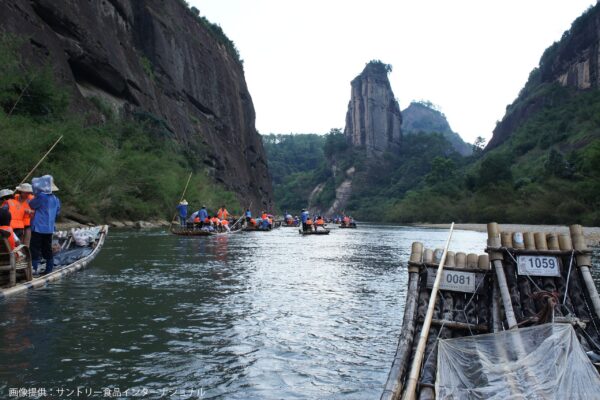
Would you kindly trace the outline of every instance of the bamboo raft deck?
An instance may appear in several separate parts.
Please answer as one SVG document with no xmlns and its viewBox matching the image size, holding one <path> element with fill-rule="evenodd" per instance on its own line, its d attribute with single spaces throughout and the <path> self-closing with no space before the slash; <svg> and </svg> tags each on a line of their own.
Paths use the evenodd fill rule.
<svg viewBox="0 0 600 400">
<path fill-rule="evenodd" d="M 339 228 L 346 229 L 357 229 L 357 227 L 356 223 L 353 223 L 349 225 L 341 224 L 340 223 Z"/>
<path fill-rule="evenodd" d="M 496 223 L 490 223 L 488 227 L 488 245 L 486 251 L 489 255 L 482 255 L 448 252 L 442 279 L 460 280 L 460 276 L 474 278 L 468 291 L 464 286 L 448 284 L 441 287 L 436 298 L 433 318 L 427 339 L 423 362 L 418 372 L 417 391 L 412 394 L 406 392 L 411 366 L 431 294 L 431 288 L 442 253 L 441 249 L 424 249 L 420 242 L 413 243 L 408 269 L 408 287 L 402 327 L 396 352 L 381 399 L 435 399 L 438 388 L 438 345 L 442 339 L 491 336 L 482 334 L 491 333 L 494 340 L 500 340 L 502 335 L 527 327 L 556 324 L 568 324 L 572 326 L 583 351 L 600 355 L 600 299 L 589 270 L 591 266 L 590 252 L 586 247 L 581 225 L 570 226 L 570 234 L 520 232 L 512 233 L 500 232 Z M 525 398 L 511 375 L 507 372 L 508 391 L 517 398 Z M 500 352 L 521 351 L 522 359 L 527 355 L 519 342 L 508 350 L 499 349 Z M 470 393 L 468 388 L 461 388 L 454 393 Z M 546 275 L 552 272 L 553 276 L 534 275 L 544 269 Z M 536 382 L 537 377 L 530 371 L 529 379 Z M 541 256 L 539 263 L 529 256 Z M 535 398 L 556 398 L 543 395 Z M 597 371 L 600 364 L 594 364 Z"/>
<path fill-rule="evenodd" d="M 240 232 L 242 228 L 233 230 L 221 232 L 217 232 L 215 231 L 211 232 L 199 229 L 189 228 L 172 228 L 170 231 L 172 234 L 180 236 L 192 236 L 199 237 L 214 236 L 225 235 Z"/>
<path fill-rule="evenodd" d="M 102 248 L 108 233 L 109 226 L 105 225 L 95 228 L 99 228 L 98 234 L 94 241 L 86 246 L 92 249 L 90 253 L 74 261 L 64 265 L 55 266 L 54 270 L 49 274 L 37 277 L 33 277 L 30 281 L 26 279 L 22 282 L 18 282 L 15 286 L 0 288 L 0 299 L 1 299 L 32 289 L 37 289 L 45 286 L 67 275 L 85 268 L 98 254 Z M 64 248 L 61 252 L 65 252 L 77 249 L 71 233 L 65 231 L 55 233 L 55 237 Z M 31 260 L 27 259 L 23 261 L 28 263 L 31 268 Z M 55 257 L 61 254 L 59 252 Z"/>
</svg>

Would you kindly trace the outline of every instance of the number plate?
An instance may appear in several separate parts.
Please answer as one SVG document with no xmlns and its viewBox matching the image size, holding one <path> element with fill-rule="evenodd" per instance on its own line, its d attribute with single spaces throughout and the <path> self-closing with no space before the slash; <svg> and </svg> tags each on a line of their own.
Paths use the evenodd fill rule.
<svg viewBox="0 0 600 400">
<path fill-rule="evenodd" d="M 479 277 L 476 275 L 482 275 L 471 272 L 458 271 L 445 269 L 442 273 L 443 275 L 440 284 L 440 290 L 444 290 L 469 293 L 474 293 L 480 280 L 483 276 Z M 428 268 L 427 283 L 427 288 L 432 288 L 434 283 L 437 272 L 437 268 Z"/>
<path fill-rule="evenodd" d="M 518 270 L 519 275 L 543 276 L 560 277 L 560 272 L 558 258 L 551 256 L 543 256 L 521 255 L 517 257 Z"/>
</svg>

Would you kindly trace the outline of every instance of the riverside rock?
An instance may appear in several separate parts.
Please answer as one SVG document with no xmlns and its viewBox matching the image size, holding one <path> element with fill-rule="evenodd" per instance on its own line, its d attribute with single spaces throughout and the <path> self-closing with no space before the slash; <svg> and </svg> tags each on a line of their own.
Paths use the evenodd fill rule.
<svg viewBox="0 0 600 400">
<path fill-rule="evenodd" d="M 255 127 L 255 111 L 245 80 L 243 66 L 235 49 L 217 25 L 212 24 L 189 9 L 182 0 L 101 0 L 95 1 L 1 0 L 0 26 L 3 31 L 24 39 L 20 54 L 26 64 L 50 66 L 57 80 L 70 91 L 72 112 L 100 117 L 93 103 L 100 102 L 110 107 L 117 115 L 148 120 L 161 125 L 167 134 L 193 151 L 213 179 L 237 194 L 238 199 L 253 203 L 256 207 L 272 208 L 272 189 L 262 143 Z"/>
<path fill-rule="evenodd" d="M 373 61 L 368 63 L 362 72 L 351 83 L 351 97 L 348 108 L 344 133 L 349 143 L 356 147 L 365 147 L 368 156 L 379 155 L 386 151 L 395 151 L 399 149 L 402 137 L 401 127 L 402 123 L 402 117 L 398 103 L 394 95 L 388 78 L 389 66 L 379 61 Z"/>
</svg>

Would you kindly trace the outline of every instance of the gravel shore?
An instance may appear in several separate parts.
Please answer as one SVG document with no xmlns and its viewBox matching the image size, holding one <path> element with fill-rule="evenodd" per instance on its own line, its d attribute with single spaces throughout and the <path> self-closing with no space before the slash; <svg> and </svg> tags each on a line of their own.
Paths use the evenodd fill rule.
<svg viewBox="0 0 600 400">
<path fill-rule="evenodd" d="M 569 233 L 569 230 L 568 226 L 555 225 L 535 225 L 513 224 L 500 224 L 500 230 L 506 232 L 548 232 Z M 586 239 L 589 246 L 600 246 L 600 227 L 585 227 L 583 228 Z M 466 223 L 455 224 L 455 229 L 466 230 L 470 230 L 480 232 L 487 232 L 487 228 L 486 224 Z M 433 228 L 449 228 L 449 224 L 417 224 L 414 226 Z"/>
</svg>

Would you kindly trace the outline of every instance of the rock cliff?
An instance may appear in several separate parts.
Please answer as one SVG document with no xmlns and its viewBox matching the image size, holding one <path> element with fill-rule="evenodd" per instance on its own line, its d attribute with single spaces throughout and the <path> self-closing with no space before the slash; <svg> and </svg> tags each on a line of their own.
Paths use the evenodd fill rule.
<svg viewBox="0 0 600 400">
<path fill-rule="evenodd" d="M 497 147 L 506 141 L 516 129 L 535 113 L 553 102 L 553 98 L 545 95 L 540 88 L 545 85 L 556 84 L 576 90 L 583 91 L 600 87 L 600 4 L 596 4 L 574 21 L 570 29 L 564 33 L 560 41 L 556 42 L 545 51 L 540 60 L 539 66 L 532 71 L 526 84 L 515 101 L 507 107 L 507 111 L 504 117 L 494 130 L 492 138 L 486 147 L 486 151 Z"/>
<path fill-rule="evenodd" d="M 235 49 L 219 27 L 196 15 L 180 0 L 96 0 L 92 1 L 20 0 L 0 0 L 0 25 L 4 31 L 26 38 L 22 54 L 25 62 L 51 66 L 57 79 L 71 90 L 73 111 L 89 114 L 94 108 L 92 101 L 105 103 L 125 117 L 145 117 L 162 124 L 171 135 L 194 151 L 199 159 L 198 165 L 204 165 L 215 180 L 236 193 L 240 199 L 251 200 L 256 207 L 272 207 L 272 189 L 261 140 L 255 128 L 255 110 L 245 82 L 243 67 Z"/>
<path fill-rule="evenodd" d="M 351 97 L 348 108 L 344 133 L 349 143 L 355 146 L 365 147 L 368 155 L 378 155 L 388 150 L 397 151 L 400 145 L 402 136 L 401 131 L 402 117 L 388 78 L 389 66 L 378 61 L 369 62 L 362 72 L 351 83 Z"/>
<path fill-rule="evenodd" d="M 402 131 L 404 135 L 423 133 L 440 133 L 450 142 L 455 150 L 460 154 L 464 156 L 469 156 L 472 152 L 471 146 L 464 142 L 460 136 L 452 130 L 444 114 L 439 111 L 430 103 L 415 102 L 411 102 L 410 106 L 402 111 Z"/>
</svg>

